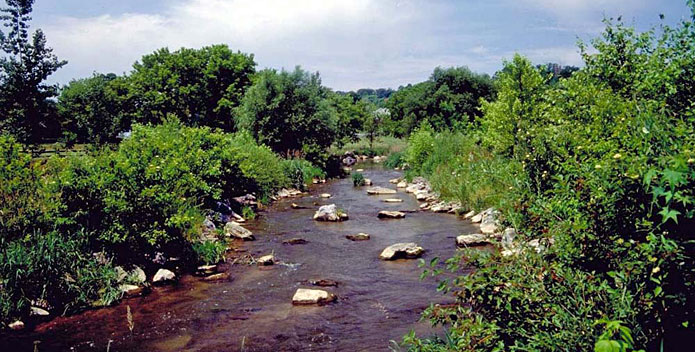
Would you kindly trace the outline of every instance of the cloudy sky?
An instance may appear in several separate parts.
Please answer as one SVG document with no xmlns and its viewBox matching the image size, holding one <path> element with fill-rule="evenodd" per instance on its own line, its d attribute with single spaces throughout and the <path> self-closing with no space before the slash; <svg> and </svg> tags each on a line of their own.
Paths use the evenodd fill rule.
<svg viewBox="0 0 695 352">
<path fill-rule="evenodd" d="M 93 72 L 127 73 L 134 62 L 144 54 L 165 46 L 174 49 L 224 43 L 233 49 L 254 54 L 259 67 L 290 68 L 299 65 L 308 70 L 320 72 L 325 85 L 342 91 L 365 87 L 393 87 L 425 80 L 436 66 L 467 66 L 475 71 L 493 73 L 501 67 L 502 61 L 518 51 L 538 63 L 551 61 L 567 65 L 581 65 L 576 45 L 577 38 L 590 39 L 603 30 L 602 18 L 620 15 L 641 30 L 659 24 L 659 14 L 665 14 L 667 23 L 673 24 L 690 14 L 683 0 L 337 0 L 36 0 L 33 25 L 44 30 L 52 47 L 60 58 L 70 63 L 53 76 L 52 81 L 65 83 L 74 78 L 89 76 Z"/>
</svg>

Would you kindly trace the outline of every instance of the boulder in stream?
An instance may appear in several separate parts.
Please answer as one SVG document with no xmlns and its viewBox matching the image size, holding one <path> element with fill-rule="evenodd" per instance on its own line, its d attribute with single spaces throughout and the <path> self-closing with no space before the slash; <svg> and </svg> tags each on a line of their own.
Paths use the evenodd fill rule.
<svg viewBox="0 0 695 352">
<path fill-rule="evenodd" d="M 327 193 L 323 193 L 318 196 L 321 198 L 331 198 L 331 194 Z"/>
<path fill-rule="evenodd" d="M 403 181 L 398 182 L 396 187 L 399 188 L 407 188 L 408 185 L 406 181 L 403 180 Z"/>
<path fill-rule="evenodd" d="M 225 223 L 224 232 L 226 236 L 228 236 L 244 240 L 245 241 L 250 241 L 255 239 L 252 232 L 250 230 L 246 229 L 236 222 L 231 222 Z"/>
<path fill-rule="evenodd" d="M 335 295 L 324 290 L 299 288 L 295 293 L 292 299 L 292 303 L 295 305 L 311 305 L 316 304 L 320 305 L 332 302 L 336 300 L 336 296 Z"/>
<path fill-rule="evenodd" d="M 25 325 L 22 321 L 18 320 L 11 323 L 7 326 L 12 330 L 16 330 L 15 331 L 24 329 Z"/>
<path fill-rule="evenodd" d="M 396 190 L 378 186 L 374 187 L 367 190 L 367 194 L 370 195 L 375 195 L 392 194 L 396 194 L 397 192 Z"/>
<path fill-rule="evenodd" d="M 128 284 L 122 284 L 119 288 L 122 293 L 123 293 L 124 297 L 129 298 L 138 296 L 142 294 L 144 289 L 142 287 L 134 285 Z"/>
<path fill-rule="evenodd" d="M 405 218 L 405 213 L 397 211 L 380 211 L 377 216 L 378 218 L 383 219 L 398 219 Z"/>
<path fill-rule="evenodd" d="M 176 278 L 175 274 L 171 271 L 166 269 L 159 269 L 154 276 L 152 280 L 153 283 L 163 283 L 165 282 L 174 280 Z"/>
<path fill-rule="evenodd" d="M 333 280 L 327 279 L 313 279 L 315 280 L 310 280 L 309 283 L 315 286 L 324 287 L 336 287 L 340 284 L 338 282 Z"/>
<path fill-rule="evenodd" d="M 300 238 L 293 238 L 283 241 L 283 244 L 294 245 L 300 245 L 308 243 L 308 241 L 304 239 Z"/>
<path fill-rule="evenodd" d="M 347 220 L 349 219 L 348 215 L 344 212 L 337 208 L 335 204 L 331 204 L 329 205 L 325 205 L 320 207 L 316 212 L 313 217 L 314 220 L 319 221 L 324 221 L 335 222 Z"/>
<path fill-rule="evenodd" d="M 370 239 L 370 235 L 365 233 L 360 233 L 356 234 L 352 234 L 346 235 L 346 238 L 352 241 L 363 241 L 368 240 Z"/>
<path fill-rule="evenodd" d="M 398 243 L 385 248 L 378 257 L 382 260 L 393 260 L 402 258 L 411 259 L 420 257 L 424 251 L 424 249 L 416 244 L 417 243 Z"/>
<path fill-rule="evenodd" d="M 259 266 L 267 266 L 274 265 L 276 261 L 274 255 L 270 254 L 271 255 L 266 255 L 259 258 L 256 261 Z"/>
</svg>

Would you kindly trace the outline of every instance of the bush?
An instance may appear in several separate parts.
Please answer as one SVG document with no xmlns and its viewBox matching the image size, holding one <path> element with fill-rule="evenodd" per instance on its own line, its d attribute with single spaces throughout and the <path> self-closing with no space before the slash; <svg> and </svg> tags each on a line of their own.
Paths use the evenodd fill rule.
<svg viewBox="0 0 695 352">
<path fill-rule="evenodd" d="M 364 186 L 365 184 L 365 179 L 362 173 L 357 172 L 352 174 L 352 178 L 353 184 L 355 187 Z"/>
<path fill-rule="evenodd" d="M 282 161 L 282 166 L 284 173 L 289 180 L 289 184 L 293 187 L 302 190 L 306 190 L 308 184 L 311 184 L 316 177 L 320 179 L 325 178 L 325 174 L 322 170 L 306 160 L 300 159 L 289 159 Z"/>
<path fill-rule="evenodd" d="M 114 151 L 106 150 L 93 156 L 53 160 L 58 180 L 55 186 L 65 205 L 64 218 L 74 219 L 73 225 L 97 234 L 96 242 L 121 255 L 130 254 L 137 256 L 174 243 L 185 243 L 198 237 L 203 219 L 203 208 L 214 209 L 216 202 L 249 193 L 255 193 L 260 197 L 268 195 L 287 183 L 279 158 L 266 147 L 256 145 L 248 134 L 227 135 L 202 128 L 183 127 L 174 122 L 154 127 L 135 126 L 132 136 L 127 139 Z M 168 246 L 177 251 L 185 250 L 176 246 Z"/>
<path fill-rule="evenodd" d="M 358 155 L 365 155 L 370 157 L 377 156 L 382 156 L 389 155 L 393 153 L 401 152 L 406 149 L 407 144 L 405 139 L 388 136 L 378 136 L 372 143 L 366 138 L 360 139 L 359 141 L 345 144 L 341 148 L 333 147 L 332 154 L 337 155 L 343 155 L 347 152 L 352 152 Z"/>
<path fill-rule="evenodd" d="M 400 167 L 404 164 L 404 152 L 394 152 L 388 156 L 386 161 L 384 163 L 384 167 L 391 169 L 394 169 Z"/>
<path fill-rule="evenodd" d="M 199 261 L 206 265 L 210 265 L 215 264 L 221 261 L 224 257 L 227 247 L 225 243 L 218 241 L 214 241 L 206 240 L 208 241 L 197 242 L 193 244 L 193 249 L 196 254 Z"/>
</svg>

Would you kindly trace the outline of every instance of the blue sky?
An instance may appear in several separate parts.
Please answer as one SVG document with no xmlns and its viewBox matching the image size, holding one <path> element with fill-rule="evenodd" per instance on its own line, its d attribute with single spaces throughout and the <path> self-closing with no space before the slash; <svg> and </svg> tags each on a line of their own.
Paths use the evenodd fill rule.
<svg viewBox="0 0 695 352">
<path fill-rule="evenodd" d="M 259 67 L 290 68 L 299 65 L 310 71 L 319 71 L 325 85 L 341 91 L 366 87 L 392 87 L 422 81 L 438 66 L 467 66 L 474 71 L 492 73 L 501 68 L 502 61 L 518 52 L 539 63 L 554 62 L 569 65 L 581 65 L 576 45 L 578 38 L 586 40 L 598 36 L 603 29 L 602 18 L 621 15 L 628 22 L 643 30 L 660 23 L 659 14 L 665 14 L 666 24 L 674 24 L 690 15 L 684 0 L 421 0 L 110 0 L 36 0 L 33 26 L 44 29 L 57 56 L 70 62 L 51 78 L 56 82 L 65 83 L 74 78 L 89 76 L 93 72 L 127 73 L 134 62 L 144 54 L 165 46 L 173 49 L 225 43 L 233 49 L 254 54 Z"/>
</svg>

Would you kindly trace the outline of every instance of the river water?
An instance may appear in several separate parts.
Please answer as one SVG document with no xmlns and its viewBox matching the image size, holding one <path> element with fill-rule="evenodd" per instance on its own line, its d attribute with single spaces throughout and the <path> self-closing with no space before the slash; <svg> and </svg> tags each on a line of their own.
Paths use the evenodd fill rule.
<svg viewBox="0 0 695 352">
<path fill-rule="evenodd" d="M 408 213 L 405 219 L 381 220 L 376 217 L 379 210 L 416 210 L 419 204 L 412 195 L 399 191 L 397 195 L 368 196 L 365 187 L 354 188 L 348 178 L 315 185 L 306 197 L 278 201 L 247 226 L 255 235 L 257 241 L 242 243 L 241 248 L 254 257 L 272 253 L 281 264 L 267 267 L 228 265 L 229 281 L 207 282 L 193 276 L 184 276 L 175 285 L 155 287 L 149 295 L 125 300 L 115 306 L 55 319 L 37 326 L 34 331 L 5 336 L 0 343 L 1 351 L 33 351 L 33 341 L 40 341 L 38 351 L 106 351 L 109 344 L 110 351 L 387 351 L 391 340 L 398 342 L 412 329 L 421 336 L 440 333 L 440 328 L 431 328 L 427 322 L 420 322 L 420 313 L 431 303 L 451 303 L 453 299 L 436 291 L 437 279 L 419 280 L 421 272 L 416 260 L 381 261 L 377 258 L 383 248 L 398 242 L 415 242 L 426 249 L 423 259 L 451 257 L 455 252 L 455 235 L 475 231 L 471 224 L 452 215 L 423 212 Z M 297 288 L 320 288 L 336 294 L 339 300 L 324 306 L 292 306 L 291 299 Z M 339 223 L 313 222 L 312 216 L 317 206 L 332 203 L 348 212 L 350 220 Z M 398 172 L 371 165 L 363 174 L 378 186 L 394 188 L 387 180 L 401 176 Z M 308 280 L 327 279 L 339 282 L 337 287 L 312 287 Z M 346 239 L 345 234 L 370 233 L 371 240 L 355 242 Z M 302 238 L 309 242 L 299 245 L 282 244 L 290 238 Z M 134 326 L 131 334 L 127 320 L 127 306 L 131 309 Z M 403 203 L 383 203 L 382 198 L 403 198 Z M 308 207 L 306 209 L 291 209 L 292 202 Z M 319 193 L 331 193 L 331 199 L 318 198 Z"/>
</svg>

